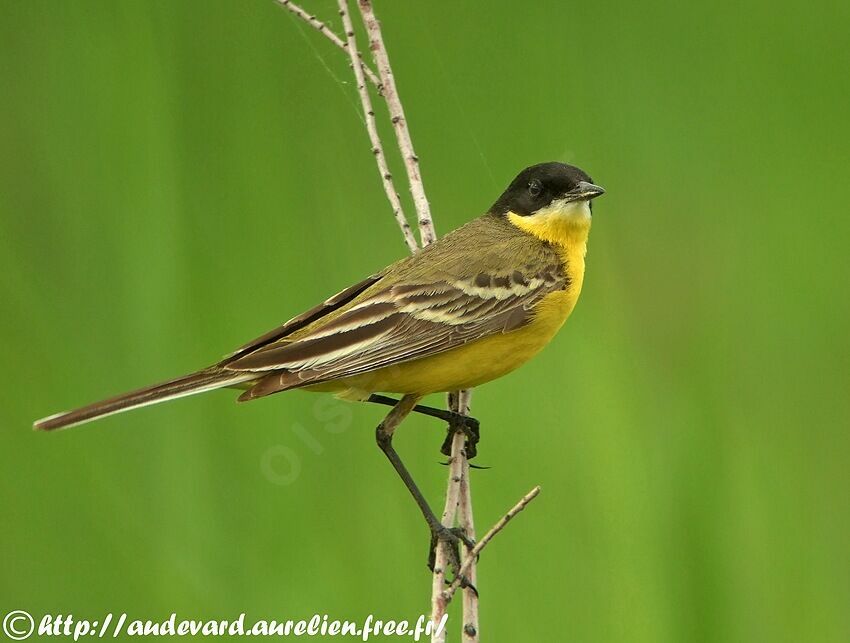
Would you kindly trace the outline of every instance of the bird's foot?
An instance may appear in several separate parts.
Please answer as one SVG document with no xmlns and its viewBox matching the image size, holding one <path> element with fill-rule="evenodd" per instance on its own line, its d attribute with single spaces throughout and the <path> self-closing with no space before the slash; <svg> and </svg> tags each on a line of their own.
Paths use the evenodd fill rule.
<svg viewBox="0 0 850 643">
<path fill-rule="evenodd" d="M 480 424 L 478 420 L 473 417 L 468 416 L 455 412 L 451 412 L 446 439 L 441 447 L 441 453 L 450 457 L 452 444 L 455 433 L 462 432 L 466 437 L 466 454 L 468 460 L 472 460 L 477 454 L 477 444 L 480 438 Z"/>
<path fill-rule="evenodd" d="M 431 541 L 428 562 L 429 569 L 433 572 L 435 567 L 437 549 L 441 543 L 445 543 L 448 554 L 448 561 L 455 578 L 459 577 L 461 565 L 459 547 L 462 542 L 469 552 L 475 545 L 474 541 L 467 536 L 462 528 L 458 527 L 451 528 L 438 524 L 431 529 Z M 460 584 L 462 588 L 471 588 L 477 595 L 477 590 L 465 576 L 460 576 Z"/>
</svg>

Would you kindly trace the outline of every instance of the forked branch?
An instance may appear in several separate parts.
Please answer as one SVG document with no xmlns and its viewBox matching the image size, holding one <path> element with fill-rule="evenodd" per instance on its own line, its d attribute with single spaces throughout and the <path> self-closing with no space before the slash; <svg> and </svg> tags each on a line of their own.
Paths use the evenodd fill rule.
<svg viewBox="0 0 850 643">
<path fill-rule="evenodd" d="M 341 49 L 346 50 L 347 46 L 346 42 L 334 33 L 328 25 L 290 0 L 274 0 L 280 5 L 321 33 L 335 45 Z M 358 55 L 359 65 L 368 79 L 376 88 L 380 92 L 380 81 L 375 73 L 362 61 L 362 56 Z"/>
<path fill-rule="evenodd" d="M 355 63 L 359 60 L 359 53 L 352 22 L 348 11 L 347 0 L 338 0 L 339 12 L 342 20 L 346 38 L 346 48 L 352 63 L 352 69 L 354 74 L 361 103 L 364 113 L 367 132 L 371 143 L 371 150 L 375 158 L 384 189 L 407 246 L 411 253 L 417 252 L 418 246 L 405 215 L 388 166 L 376 124 L 375 116 L 368 88 L 365 83 L 363 68 Z"/>
<path fill-rule="evenodd" d="M 462 579 L 471 569 L 475 561 L 482 551 L 496 535 L 506 527 L 508 523 L 528 505 L 540 492 L 540 485 L 536 486 L 518 501 L 475 545 L 469 553 L 466 559 L 462 564 L 457 577 L 444 592 L 446 599 L 450 600 L 453 595 L 462 584 Z"/>
<path fill-rule="evenodd" d="M 357 0 L 369 39 L 369 47 L 377 67 L 383 90 L 383 95 L 389 109 L 399 148 L 405 164 L 409 185 L 416 211 L 422 247 L 428 245 L 437 239 L 430 211 L 430 207 L 425 192 L 419 169 L 419 159 L 415 152 L 402 105 L 396 86 L 386 47 L 383 40 L 380 25 L 375 15 L 371 0 Z"/>
</svg>

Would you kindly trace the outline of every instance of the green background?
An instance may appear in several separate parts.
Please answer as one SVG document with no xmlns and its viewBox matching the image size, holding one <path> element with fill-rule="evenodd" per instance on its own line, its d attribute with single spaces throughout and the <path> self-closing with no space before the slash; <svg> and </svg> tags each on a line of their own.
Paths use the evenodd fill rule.
<svg viewBox="0 0 850 643">
<path fill-rule="evenodd" d="M 850 442 L 848 257 L 850 5 L 845 2 L 597 3 L 549 2 L 388 2 L 377 2 L 439 233 L 484 211 L 521 167 L 554 159 L 580 164 L 609 192 L 596 203 L 583 298 L 561 335 L 532 364 L 475 392 L 474 412 L 482 421 L 483 442 L 473 482 L 477 524 L 482 531 L 536 483 L 544 492 L 485 552 L 480 567 L 482 633 L 490 641 L 850 641 Z M 0 609 L 68 613 L 97 620 L 108 610 L 150 619 L 182 618 L 305 618 L 318 611 L 339 618 L 412 618 L 429 608 L 425 525 L 372 439 L 383 410 L 298 392 L 243 406 L 223 391 L 104 420 L 52 436 L 29 430 L 38 417 L 200 367 L 405 253 L 377 178 L 345 59 L 328 42 L 269 1 L 60 2 L 3 0 L 0 9 L 0 328 L 2 335 Z M 442 426 L 416 417 L 402 429 L 396 442 L 432 502 L 440 504 L 447 470 L 438 465 Z M 333 1 L 304 2 L 339 28 Z M 456 609 L 449 624 L 455 640 L 460 620 Z"/>
</svg>

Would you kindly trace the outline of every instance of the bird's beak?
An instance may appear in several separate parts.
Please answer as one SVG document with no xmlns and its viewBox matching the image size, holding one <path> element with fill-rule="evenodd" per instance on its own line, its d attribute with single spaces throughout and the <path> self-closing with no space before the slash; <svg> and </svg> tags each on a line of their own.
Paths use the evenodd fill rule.
<svg viewBox="0 0 850 643">
<path fill-rule="evenodd" d="M 580 181 L 576 187 L 565 195 L 568 201 L 590 200 L 599 196 L 605 193 L 605 190 L 600 186 L 584 181 Z"/>
</svg>

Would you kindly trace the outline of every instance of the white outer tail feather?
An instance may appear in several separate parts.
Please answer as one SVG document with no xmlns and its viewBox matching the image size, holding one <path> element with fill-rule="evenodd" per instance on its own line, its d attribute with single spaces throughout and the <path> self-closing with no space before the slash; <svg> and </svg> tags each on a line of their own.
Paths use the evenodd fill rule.
<svg viewBox="0 0 850 643">
<path fill-rule="evenodd" d="M 257 378 L 255 373 L 234 373 L 232 377 L 218 377 L 211 373 L 204 379 L 205 372 L 201 371 L 181 378 L 105 400 L 85 407 L 59 413 L 37 420 L 32 427 L 36 430 L 49 431 L 73 427 L 126 411 L 156 404 L 245 382 Z M 199 379 L 196 385 L 191 382 L 193 378 Z M 63 422 L 62 418 L 67 418 L 68 422 Z"/>
</svg>

